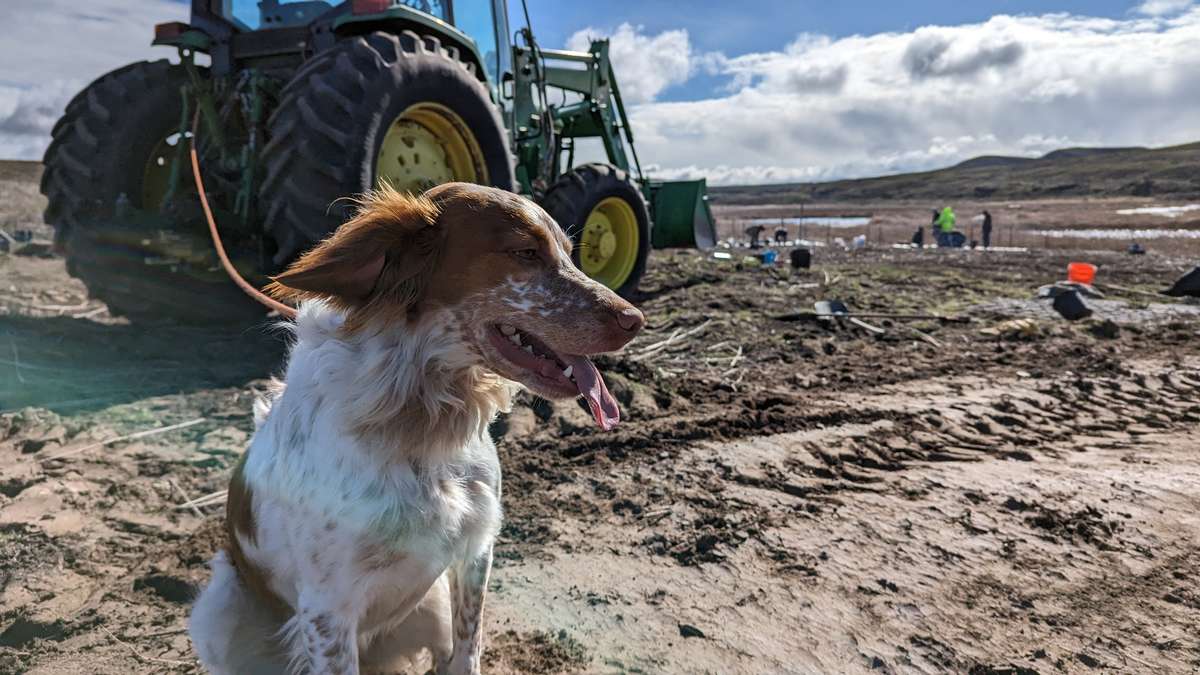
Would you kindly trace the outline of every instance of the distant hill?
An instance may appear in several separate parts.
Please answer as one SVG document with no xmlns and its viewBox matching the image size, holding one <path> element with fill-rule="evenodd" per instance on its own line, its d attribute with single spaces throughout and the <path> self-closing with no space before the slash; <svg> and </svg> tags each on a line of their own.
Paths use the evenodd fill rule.
<svg viewBox="0 0 1200 675">
<path fill-rule="evenodd" d="M 39 181 L 42 171 L 42 165 L 40 161 L 11 160 L 0 160 L 0 180 L 23 181 Z"/>
<path fill-rule="evenodd" d="M 1034 158 L 986 155 L 966 160 L 950 168 L 958 169 L 981 168 L 1000 166 L 1010 166 L 1027 163 L 1033 160 Z"/>
<path fill-rule="evenodd" d="M 1026 199 L 1052 197 L 1167 196 L 1182 198 L 1200 197 L 1200 142 L 1163 148 L 1072 148 L 1057 150 L 1039 158 L 983 156 L 970 159 L 948 168 L 933 171 L 821 183 L 710 187 L 710 196 L 714 204 L 793 203 L 803 201 L 848 201 L 972 199 Z"/>
</svg>

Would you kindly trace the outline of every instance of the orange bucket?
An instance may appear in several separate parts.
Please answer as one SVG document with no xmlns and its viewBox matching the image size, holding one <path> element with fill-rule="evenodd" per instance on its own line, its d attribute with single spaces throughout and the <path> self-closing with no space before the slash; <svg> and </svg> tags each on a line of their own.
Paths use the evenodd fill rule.
<svg viewBox="0 0 1200 675">
<path fill-rule="evenodd" d="M 1095 265 L 1087 263 L 1077 262 L 1072 262 L 1068 264 L 1068 273 L 1067 278 L 1069 282 L 1090 285 L 1094 282 L 1097 269 Z"/>
</svg>

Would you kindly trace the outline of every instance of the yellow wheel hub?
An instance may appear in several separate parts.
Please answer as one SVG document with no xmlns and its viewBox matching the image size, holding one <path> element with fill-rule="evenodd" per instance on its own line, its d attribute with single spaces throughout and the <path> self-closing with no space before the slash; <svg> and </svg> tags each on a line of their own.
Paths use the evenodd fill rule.
<svg viewBox="0 0 1200 675">
<path fill-rule="evenodd" d="M 460 116 L 448 108 L 437 103 L 420 103 L 409 107 L 389 125 L 377 156 L 376 167 L 376 185 L 388 184 L 399 191 L 419 194 L 436 185 L 448 182 L 459 181 L 487 184 L 489 180 L 483 154 L 473 133 Z"/>
<path fill-rule="evenodd" d="M 579 242 L 579 256 L 581 269 L 589 276 L 610 288 L 617 289 L 627 281 L 636 265 L 639 247 L 639 230 L 637 218 L 632 206 L 625 200 L 619 197 L 608 197 L 598 202 L 587 217 Z"/>
</svg>

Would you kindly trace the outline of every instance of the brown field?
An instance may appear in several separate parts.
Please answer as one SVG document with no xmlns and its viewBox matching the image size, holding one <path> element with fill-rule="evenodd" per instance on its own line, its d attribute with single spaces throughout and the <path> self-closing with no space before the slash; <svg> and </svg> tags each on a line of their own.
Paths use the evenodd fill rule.
<svg viewBox="0 0 1200 675">
<path fill-rule="evenodd" d="M 595 432 L 579 405 L 526 399 L 494 426 L 504 467 L 506 516 L 488 603 L 486 673 L 909 673 L 1196 672 L 1200 667 L 1200 467 L 1200 305 L 1152 296 L 1196 260 L 1152 241 L 1145 257 L 1101 250 L 917 251 L 883 246 L 926 218 L 927 206 L 879 203 L 827 208 L 879 219 L 865 251 L 817 248 L 813 270 L 763 269 L 688 251 L 655 252 L 638 299 L 649 329 L 622 353 L 599 360 L 627 420 L 612 433 Z M 0 519 L 0 673 L 199 673 L 184 627 L 190 600 L 220 539 L 221 505 L 181 506 L 222 489 L 252 430 L 250 399 L 280 367 L 284 339 L 264 322 L 225 330 L 130 324 L 89 299 L 59 259 L 0 254 Z M 1122 288 L 1096 304 L 1096 318 L 1069 324 L 1029 298 L 1081 255 L 1100 266 L 1099 281 Z M 1077 213 L 1108 213 L 1118 202 L 1028 202 L 996 212 L 998 227 L 1078 220 Z M 938 314 L 963 321 L 867 319 L 871 327 L 778 318 L 835 297 L 861 313 Z M 37 227 L 40 200 L 28 176 L 0 176 L 0 194 L 22 196 L 0 204 L 0 228 Z M 791 206 L 718 209 L 723 219 L 793 215 Z M 129 437 L 171 424 L 175 431 Z"/>
</svg>

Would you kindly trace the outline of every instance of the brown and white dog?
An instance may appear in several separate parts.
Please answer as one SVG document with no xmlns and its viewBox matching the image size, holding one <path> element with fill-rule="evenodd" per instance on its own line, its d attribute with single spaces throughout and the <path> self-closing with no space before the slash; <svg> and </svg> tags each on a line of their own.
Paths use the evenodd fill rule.
<svg viewBox="0 0 1200 675">
<path fill-rule="evenodd" d="M 617 406 L 588 355 L 620 349 L 644 325 L 641 312 L 579 271 L 570 260 L 571 242 L 549 215 L 528 200 L 497 189 L 449 183 L 414 199 L 385 190 L 366 197 L 358 215 L 278 277 L 270 290 L 277 297 L 301 302 L 284 383 L 256 408 L 257 431 L 230 484 L 227 512 L 228 546 L 212 560 L 212 579 L 195 603 L 188 629 L 203 665 L 214 673 L 392 673 L 429 648 L 437 673 L 479 673 L 482 644 L 482 605 L 501 519 L 499 462 L 486 426 L 507 407 L 516 382 L 549 399 L 584 396 L 601 429 L 618 422 Z"/>
</svg>

